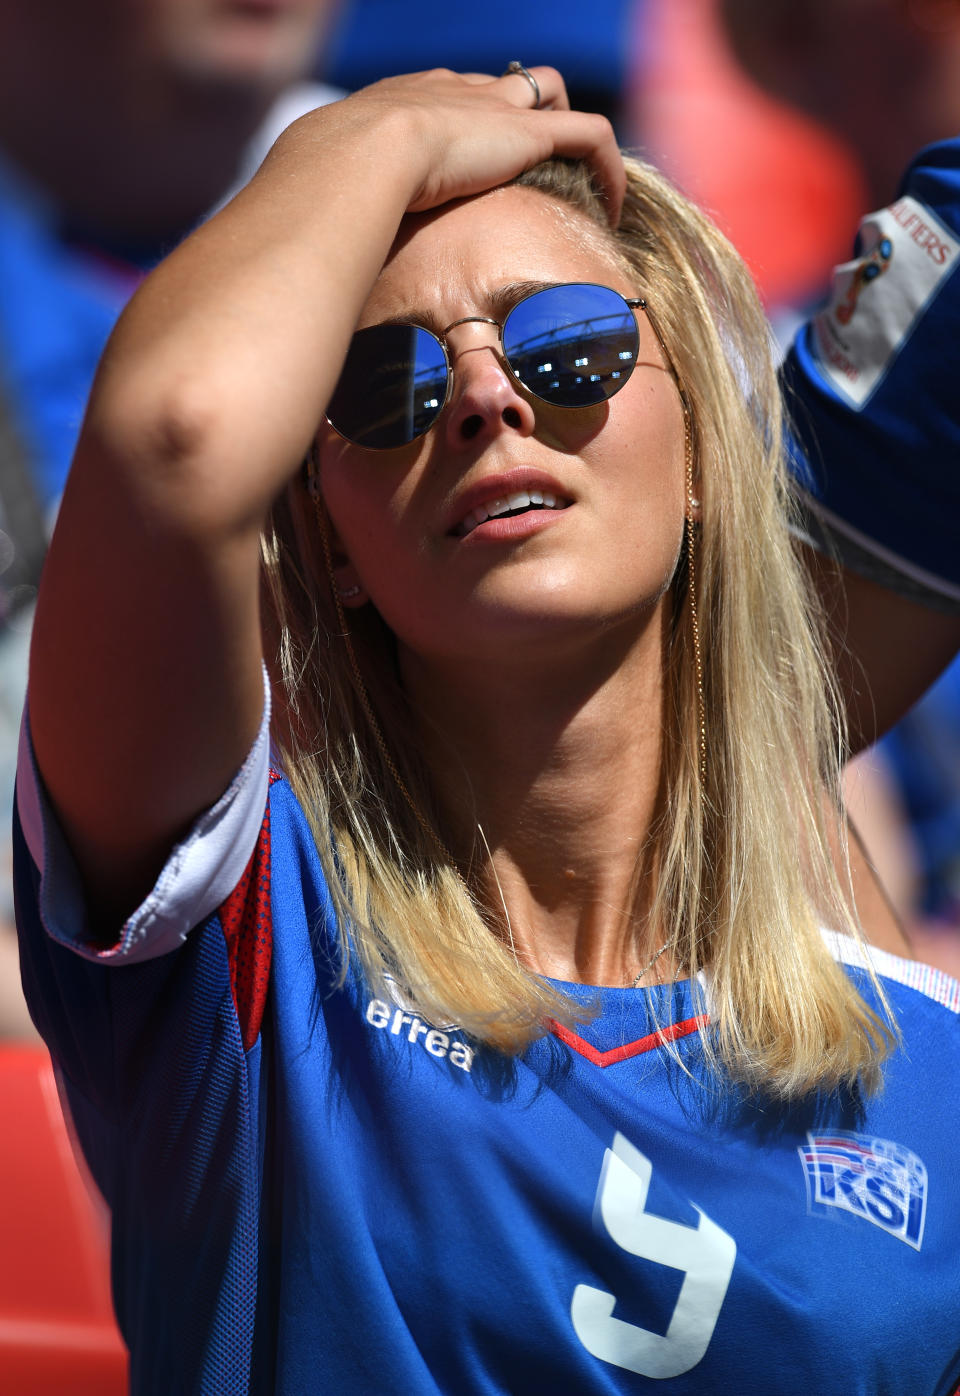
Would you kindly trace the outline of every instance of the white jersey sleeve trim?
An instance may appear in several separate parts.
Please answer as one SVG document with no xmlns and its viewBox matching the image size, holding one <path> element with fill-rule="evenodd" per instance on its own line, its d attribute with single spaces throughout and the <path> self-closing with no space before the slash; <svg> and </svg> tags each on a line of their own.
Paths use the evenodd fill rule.
<svg viewBox="0 0 960 1396">
<path fill-rule="evenodd" d="M 863 946 L 851 937 L 831 930 L 824 930 L 823 935 L 832 955 L 842 963 L 863 968 L 872 967 L 879 977 L 907 985 L 954 1012 L 960 1014 L 960 982 L 944 972 L 924 963 L 905 959 L 876 947 Z"/>
<path fill-rule="evenodd" d="M 263 819 L 269 783 L 270 747 L 269 737 L 270 685 L 264 668 L 264 707 L 260 727 L 250 752 L 227 790 L 214 806 L 198 817 L 186 837 L 174 847 L 151 892 L 126 922 L 115 945 L 105 948 L 91 943 L 82 888 L 74 860 L 51 807 L 38 772 L 30 739 L 28 707 L 21 728 L 16 797 L 19 815 L 29 852 L 40 874 L 39 910 L 43 924 L 50 937 L 91 961 L 128 964 L 155 958 L 180 947 L 190 930 L 207 919 L 236 887 L 255 847 Z"/>
</svg>

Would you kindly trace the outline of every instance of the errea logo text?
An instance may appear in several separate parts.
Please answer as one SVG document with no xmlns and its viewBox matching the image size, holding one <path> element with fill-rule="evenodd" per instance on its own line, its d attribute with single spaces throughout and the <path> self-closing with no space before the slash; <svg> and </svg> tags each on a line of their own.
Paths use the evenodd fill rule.
<svg viewBox="0 0 960 1396">
<path fill-rule="evenodd" d="M 431 1055 L 437 1058 L 447 1058 L 452 1064 L 469 1073 L 472 1068 L 474 1052 L 470 1046 L 459 1038 L 452 1039 L 448 1032 L 431 1027 L 414 1014 L 393 1006 L 380 999 L 373 999 L 368 1003 L 365 1013 L 366 1020 L 374 1027 L 398 1036 L 407 1027 L 406 1039 L 410 1044 L 418 1043 Z"/>
</svg>

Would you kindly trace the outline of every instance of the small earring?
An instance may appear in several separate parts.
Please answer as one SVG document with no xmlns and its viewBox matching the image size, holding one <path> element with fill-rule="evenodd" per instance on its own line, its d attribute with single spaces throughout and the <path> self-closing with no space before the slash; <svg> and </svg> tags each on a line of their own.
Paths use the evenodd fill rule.
<svg viewBox="0 0 960 1396">
<path fill-rule="evenodd" d="M 337 587 L 338 596 L 343 600 L 350 600 L 360 595 L 362 589 L 358 584 L 346 587 Z"/>
<path fill-rule="evenodd" d="M 691 510 L 696 511 L 701 508 L 701 501 L 698 497 L 690 496 L 689 503 Z"/>
</svg>

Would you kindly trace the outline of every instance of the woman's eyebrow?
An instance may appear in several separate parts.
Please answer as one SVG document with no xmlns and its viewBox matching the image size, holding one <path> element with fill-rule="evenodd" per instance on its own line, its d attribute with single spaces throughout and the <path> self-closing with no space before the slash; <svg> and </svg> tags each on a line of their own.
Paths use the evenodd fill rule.
<svg viewBox="0 0 960 1396">
<path fill-rule="evenodd" d="M 490 317 L 501 323 L 509 312 L 519 301 L 536 292 L 565 283 L 553 281 L 519 281 L 505 284 L 488 293 L 485 298 L 485 305 Z M 386 316 L 374 323 L 381 325 L 413 325 L 426 329 L 439 337 L 450 322 L 441 323 L 435 314 L 420 310 L 410 309 Z"/>
<path fill-rule="evenodd" d="M 552 281 L 517 281 L 500 287 L 490 293 L 489 300 L 493 317 L 502 322 L 511 309 L 528 296 L 545 289 L 566 283 Z"/>
</svg>

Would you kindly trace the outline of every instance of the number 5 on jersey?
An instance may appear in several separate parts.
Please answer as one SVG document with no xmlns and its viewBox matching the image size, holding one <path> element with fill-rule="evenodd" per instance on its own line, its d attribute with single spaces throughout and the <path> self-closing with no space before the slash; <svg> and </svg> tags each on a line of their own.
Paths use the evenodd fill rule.
<svg viewBox="0 0 960 1396">
<path fill-rule="evenodd" d="M 613 1317 L 617 1296 L 584 1284 L 576 1285 L 571 1304 L 571 1319 L 579 1341 L 597 1358 L 640 1375 L 660 1380 L 681 1375 L 701 1361 L 711 1340 L 728 1287 L 736 1256 L 736 1242 L 698 1208 L 699 1220 L 696 1228 L 670 1221 L 645 1211 L 652 1171 L 651 1161 L 618 1132 L 605 1154 L 597 1196 L 597 1211 L 612 1240 L 628 1253 L 686 1272 L 666 1333 L 660 1334 Z"/>
</svg>

